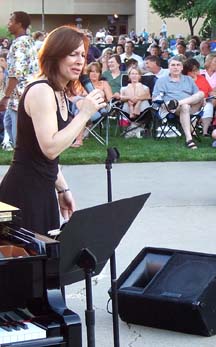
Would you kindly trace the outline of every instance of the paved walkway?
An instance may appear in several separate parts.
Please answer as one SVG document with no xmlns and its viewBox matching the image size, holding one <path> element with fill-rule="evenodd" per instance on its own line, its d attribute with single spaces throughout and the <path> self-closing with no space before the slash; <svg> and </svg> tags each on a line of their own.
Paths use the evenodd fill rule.
<svg viewBox="0 0 216 347">
<path fill-rule="evenodd" d="M 216 230 L 215 226 L 216 192 L 215 184 L 216 180 L 216 162 L 184 162 L 182 163 L 152 163 L 130 164 L 114 164 L 112 170 L 112 182 L 113 200 L 134 196 L 144 193 L 151 192 L 150 197 L 116 250 L 117 266 L 118 277 L 141 250 L 147 246 L 197 251 L 216 254 Z M 216 347 L 216 336 L 210 337 L 205 337 L 146 327 L 125 323 L 120 320 L 120 347 Z M 79 208 L 84 208 L 104 203 L 107 199 L 107 189 L 106 170 L 104 165 L 92 165 L 90 166 L 64 166 L 63 171 L 75 196 Z M 105 311 L 108 297 L 107 291 L 110 286 L 109 264 L 107 264 L 99 276 L 93 280 L 93 296 L 96 314 L 96 347 L 113 347 L 112 328 L 112 316 Z M 81 316 L 83 323 L 83 347 L 87 347 L 84 316 L 85 308 L 85 294 L 84 281 L 66 287 L 66 295 L 68 306 Z M 6 167 L 0 167 L 0 175 L 4 174 Z"/>
</svg>

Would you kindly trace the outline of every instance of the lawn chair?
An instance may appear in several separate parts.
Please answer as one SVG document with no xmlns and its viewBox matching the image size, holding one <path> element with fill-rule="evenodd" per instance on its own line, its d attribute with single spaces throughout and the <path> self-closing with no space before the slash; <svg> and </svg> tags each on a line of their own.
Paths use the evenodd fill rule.
<svg viewBox="0 0 216 347">
<path fill-rule="evenodd" d="M 153 137 L 157 140 L 172 137 L 179 137 L 184 134 L 181 125 L 180 121 L 179 116 L 172 112 L 167 108 L 166 104 L 163 99 L 159 100 L 155 100 L 152 104 L 153 114 L 154 121 L 153 122 Z M 201 141 L 200 132 L 200 120 L 203 114 L 203 106 L 199 111 L 195 113 L 190 115 L 191 123 L 191 130 L 192 136 L 196 137 L 197 141 Z M 168 112 L 165 116 L 161 117 L 161 107 L 163 104 L 166 107 Z"/>
<path fill-rule="evenodd" d="M 123 103 L 119 101 L 112 104 L 112 111 L 117 119 L 117 128 L 121 129 L 120 136 L 131 137 L 135 134 L 137 129 L 137 137 L 140 137 L 140 130 L 144 134 L 150 134 L 151 132 L 153 122 L 152 111 L 152 107 L 150 106 L 140 113 L 140 114 L 133 122 L 130 118 L 129 114 L 123 110 Z M 157 78 L 153 75 L 142 75 L 140 82 L 145 85 L 149 87 L 150 92 L 151 96 Z M 128 74 L 122 74 L 122 79 L 121 86 L 127 86 L 128 82 Z M 128 127 L 124 130 L 121 125 L 125 121 Z M 152 101 L 151 98 L 149 101 L 150 105 Z M 116 132 L 117 134 L 117 129 Z"/>
</svg>

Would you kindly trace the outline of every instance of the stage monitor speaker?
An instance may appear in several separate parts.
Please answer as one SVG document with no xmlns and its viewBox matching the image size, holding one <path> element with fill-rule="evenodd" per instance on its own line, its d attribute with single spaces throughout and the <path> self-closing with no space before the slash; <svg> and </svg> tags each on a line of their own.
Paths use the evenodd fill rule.
<svg viewBox="0 0 216 347">
<path fill-rule="evenodd" d="M 210 336 L 216 334 L 216 255 L 158 248 L 147 247 L 142 250 L 122 274 L 117 282 L 118 290 L 118 294 L 119 314 L 122 320 L 131 323 L 205 336 Z"/>
</svg>

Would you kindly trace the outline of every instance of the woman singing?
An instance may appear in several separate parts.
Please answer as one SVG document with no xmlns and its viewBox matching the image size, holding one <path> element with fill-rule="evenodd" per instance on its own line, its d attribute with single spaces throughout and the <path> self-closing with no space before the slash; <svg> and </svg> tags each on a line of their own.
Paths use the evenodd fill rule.
<svg viewBox="0 0 216 347">
<path fill-rule="evenodd" d="M 79 86 L 79 77 L 84 70 L 88 46 L 88 40 L 84 34 L 69 26 L 62 26 L 52 31 L 47 37 L 39 54 L 40 75 L 37 80 L 28 85 L 20 101 L 18 110 L 17 141 L 13 161 L 0 186 L 0 201 L 13 205 L 21 209 L 22 217 L 21 226 L 38 233 L 47 234 L 48 231 L 59 227 L 59 208 L 64 219 L 69 219 L 76 207 L 71 193 L 58 165 L 58 156 L 70 146 L 92 115 L 105 105 L 103 96 L 100 90 L 95 89 L 84 98 L 82 105 L 77 116 L 70 122 L 65 92 L 72 90 L 74 94 Z"/>
</svg>

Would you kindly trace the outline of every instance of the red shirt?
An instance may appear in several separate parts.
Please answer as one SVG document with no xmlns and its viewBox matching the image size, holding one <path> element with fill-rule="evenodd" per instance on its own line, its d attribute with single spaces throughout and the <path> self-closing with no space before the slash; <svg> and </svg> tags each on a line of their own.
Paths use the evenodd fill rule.
<svg viewBox="0 0 216 347">
<path fill-rule="evenodd" d="M 213 90 L 209 83 L 204 76 L 200 75 L 198 75 L 196 80 L 195 81 L 196 84 L 199 89 L 200 90 L 204 92 L 206 98 L 207 97 L 208 97 L 210 92 Z"/>
</svg>

